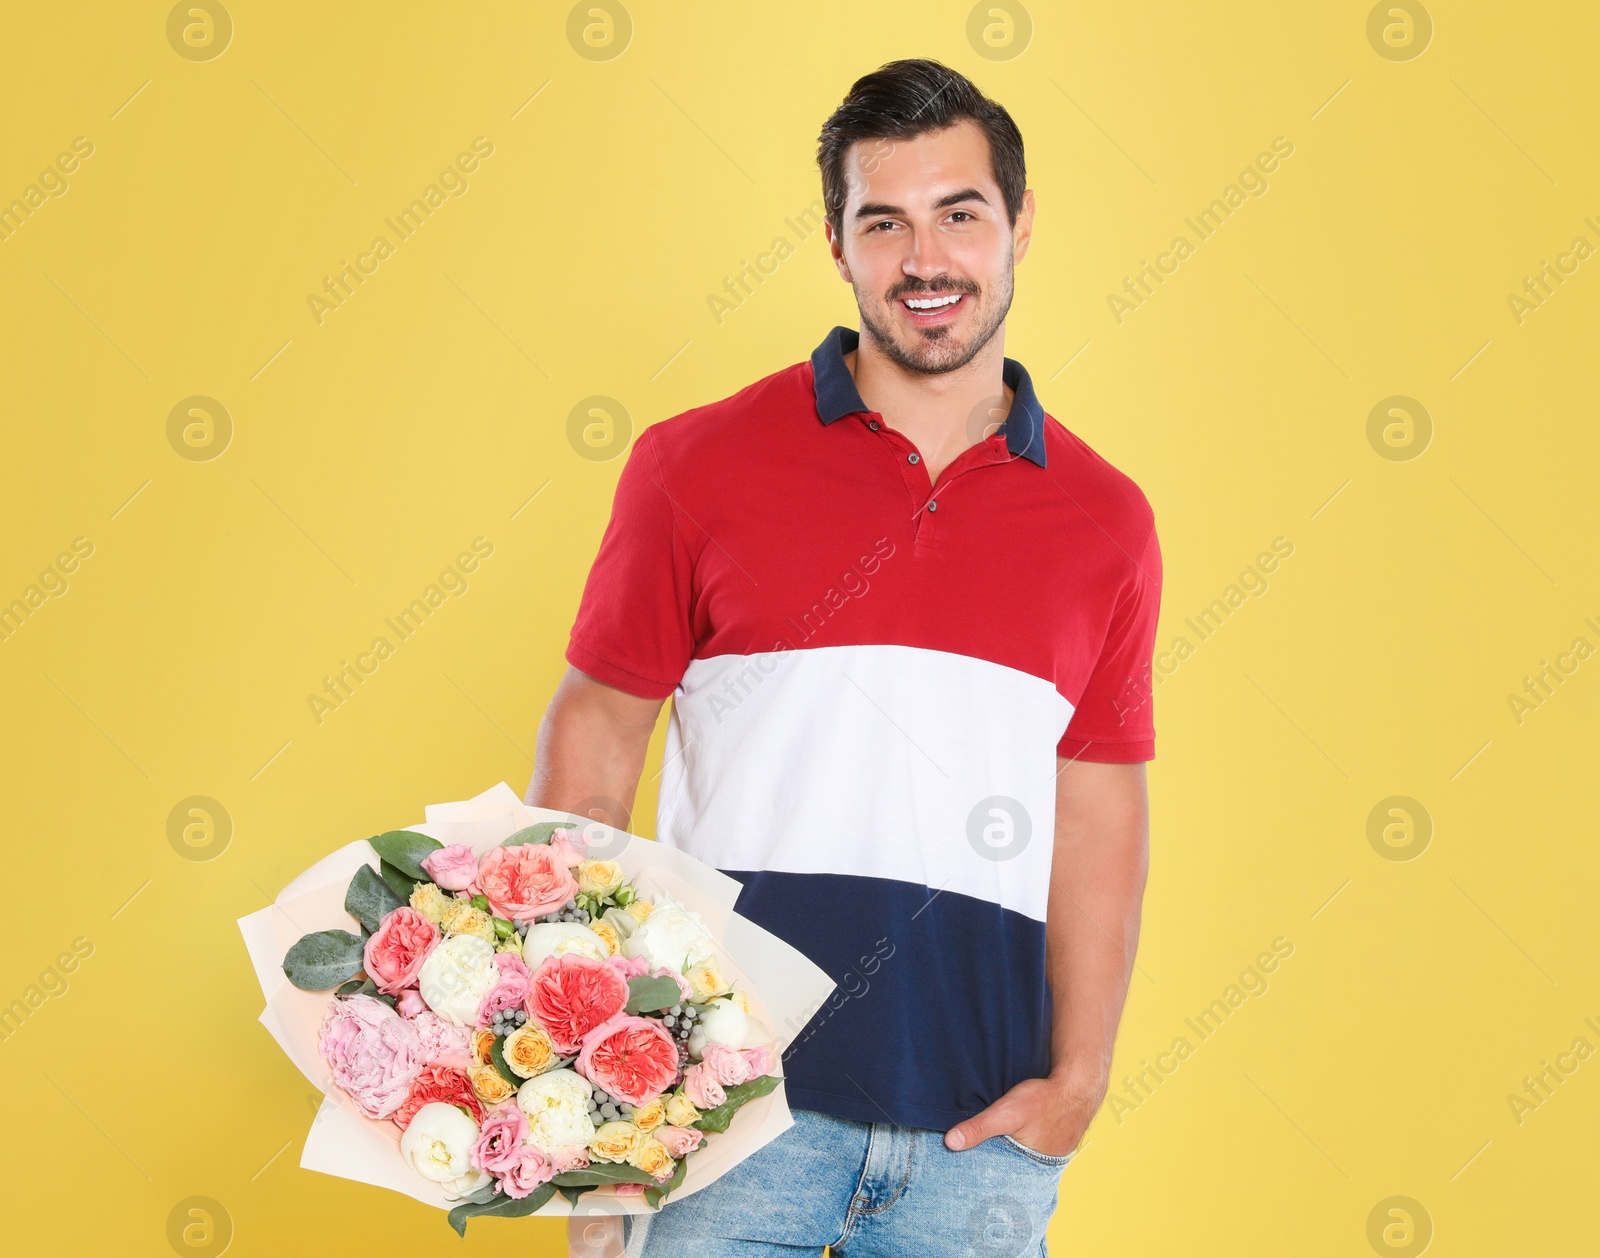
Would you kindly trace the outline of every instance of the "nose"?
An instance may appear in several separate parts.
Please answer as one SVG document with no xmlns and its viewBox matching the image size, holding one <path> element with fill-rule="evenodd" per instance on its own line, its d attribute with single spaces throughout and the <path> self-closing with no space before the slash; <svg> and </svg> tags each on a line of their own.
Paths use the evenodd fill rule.
<svg viewBox="0 0 1600 1258">
<path fill-rule="evenodd" d="M 913 228 L 910 247 L 902 262 L 902 271 L 909 276 L 914 276 L 925 282 L 930 282 L 938 276 L 949 273 L 949 258 L 936 232 L 928 230 L 919 231 Z"/>
</svg>

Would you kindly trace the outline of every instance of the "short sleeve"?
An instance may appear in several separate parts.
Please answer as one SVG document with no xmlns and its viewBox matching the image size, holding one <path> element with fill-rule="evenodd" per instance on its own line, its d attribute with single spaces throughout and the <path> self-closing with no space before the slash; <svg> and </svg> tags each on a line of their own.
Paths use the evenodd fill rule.
<svg viewBox="0 0 1600 1258">
<path fill-rule="evenodd" d="M 674 691 L 687 669 L 694 645 L 690 619 L 695 558 L 681 528 L 662 470 L 653 427 L 645 430 L 630 452 L 616 487 L 610 519 L 587 578 L 565 657 L 575 668 L 607 685 L 645 698 L 664 699 Z"/>
<path fill-rule="evenodd" d="M 1058 755 L 1067 759 L 1114 763 L 1143 762 L 1154 758 L 1152 662 L 1162 583 L 1161 555 L 1154 525 L 1132 574 L 1122 591 L 1099 656 L 1058 748 Z"/>
</svg>

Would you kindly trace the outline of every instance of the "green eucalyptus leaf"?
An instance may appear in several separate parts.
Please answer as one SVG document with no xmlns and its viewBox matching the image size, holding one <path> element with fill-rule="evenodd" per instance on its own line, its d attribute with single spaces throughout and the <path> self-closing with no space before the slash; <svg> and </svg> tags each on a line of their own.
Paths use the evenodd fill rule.
<svg viewBox="0 0 1600 1258">
<path fill-rule="evenodd" d="M 779 1076 L 765 1075 L 725 1089 L 725 1100 L 723 1104 L 701 1113 L 700 1118 L 691 1126 L 707 1133 L 724 1132 L 739 1108 L 750 1100 L 766 1095 L 773 1091 L 781 1080 Z"/>
<path fill-rule="evenodd" d="M 431 879 L 417 879 L 401 870 L 386 860 L 380 860 L 379 875 L 383 880 L 403 901 L 408 903 L 418 881 L 431 881 Z"/>
<path fill-rule="evenodd" d="M 672 1176 L 666 1181 L 658 1185 L 647 1186 L 643 1194 L 651 1208 L 659 1208 L 661 1201 L 680 1185 L 685 1175 L 687 1164 L 687 1156 L 678 1159 Z"/>
<path fill-rule="evenodd" d="M 537 823 L 516 832 L 503 841 L 499 846 L 508 847 L 529 844 L 546 844 L 551 842 L 554 830 L 574 828 L 584 823 L 574 820 L 561 822 L 546 821 Z"/>
<path fill-rule="evenodd" d="M 375 932 L 387 914 L 406 904 L 406 899 L 397 895 L 394 891 L 371 866 L 363 865 L 358 868 L 349 885 L 345 899 L 345 908 L 369 930 Z"/>
<path fill-rule="evenodd" d="M 491 1061 L 496 1070 L 509 1085 L 518 1089 L 525 1080 L 510 1068 L 504 1057 L 503 1046 L 505 1037 L 496 1037 L 492 1042 L 490 1050 Z"/>
<path fill-rule="evenodd" d="M 654 1177 L 628 1164 L 596 1162 L 587 1167 L 561 1173 L 555 1176 L 552 1182 L 559 1187 L 577 1186 L 588 1187 L 599 1185 L 623 1183 L 636 1183 L 651 1185 L 657 1182 Z"/>
<path fill-rule="evenodd" d="M 632 1015 L 656 1012 L 667 1009 L 683 1002 L 682 990 L 673 978 L 666 976 L 638 976 L 628 980 L 629 998 L 624 1011 Z"/>
<path fill-rule="evenodd" d="M 329 991 L 343 984 L 361 971 L 363 966 L 363 941 L 361 937 L 342 930 L 326 930 L 305 935 L 288 950 L 282 965 L 285 975 L 295 987 L 309 991 Z"/>
<path fill-rule="evenodd" d="M 467 1221 L 475 1217 L 523 1217 L 534 1213 L 555 1195 L 556 1187 L 551 1183 L 547 1182 L 540 1185 L 525 1198 L 514 1198 L 502 1193 L 485 1203 L 467 1202 L 452 1209 L 447 1216 L 451 1226 L 464 1238 Z"/>
<path fill-rule="evenodd" d="M 369 841 L 380 857 L 405 874 L 419 880 L 432 881 L 420 865 L 421 860 L 445 846 L 437 840 L 412 830 L 396 830 L 372 837 Z"/>
</svg>

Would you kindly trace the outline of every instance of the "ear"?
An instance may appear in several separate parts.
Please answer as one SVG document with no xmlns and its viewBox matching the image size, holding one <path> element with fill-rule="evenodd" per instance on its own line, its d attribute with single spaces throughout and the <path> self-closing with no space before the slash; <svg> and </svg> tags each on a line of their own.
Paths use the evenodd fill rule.
<svg viewBox="0 0 1600 1258">
<path fill-rule="evenodd" d="M 848 264 L 844 258 L 841 240 L 835 235 L 832 218 L 824 218 L 824 225 L 825 237 L 829 246 L 830 255 L 842 279 L 848 283 L 853 283 Z"/>
<path fill-rule="evenodd" d="M 1032 190 L 1028 189 L 1023 193 L 1022 204 L 1015 224 L 1012 229 L 1014 262 L 1021 262 L 1026 256 L 1030 242 L 1035 211 L 1035 199 Z"/>
</svg>

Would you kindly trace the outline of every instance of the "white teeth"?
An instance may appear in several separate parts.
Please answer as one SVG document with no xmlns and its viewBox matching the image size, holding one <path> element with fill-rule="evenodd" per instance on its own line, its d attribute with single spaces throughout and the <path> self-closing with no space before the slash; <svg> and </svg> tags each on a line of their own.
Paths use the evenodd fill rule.
<svg viewBox="0 0 1600 1258">
<path fill-rule="evenodd" d="M 909 308 L 916 310 L 931 310 L 952 304 L 960 299 L 961 294 L 954 294 L 946 296 L 924 299 L 907 299 L 905 303 Z"/>
</svg>

